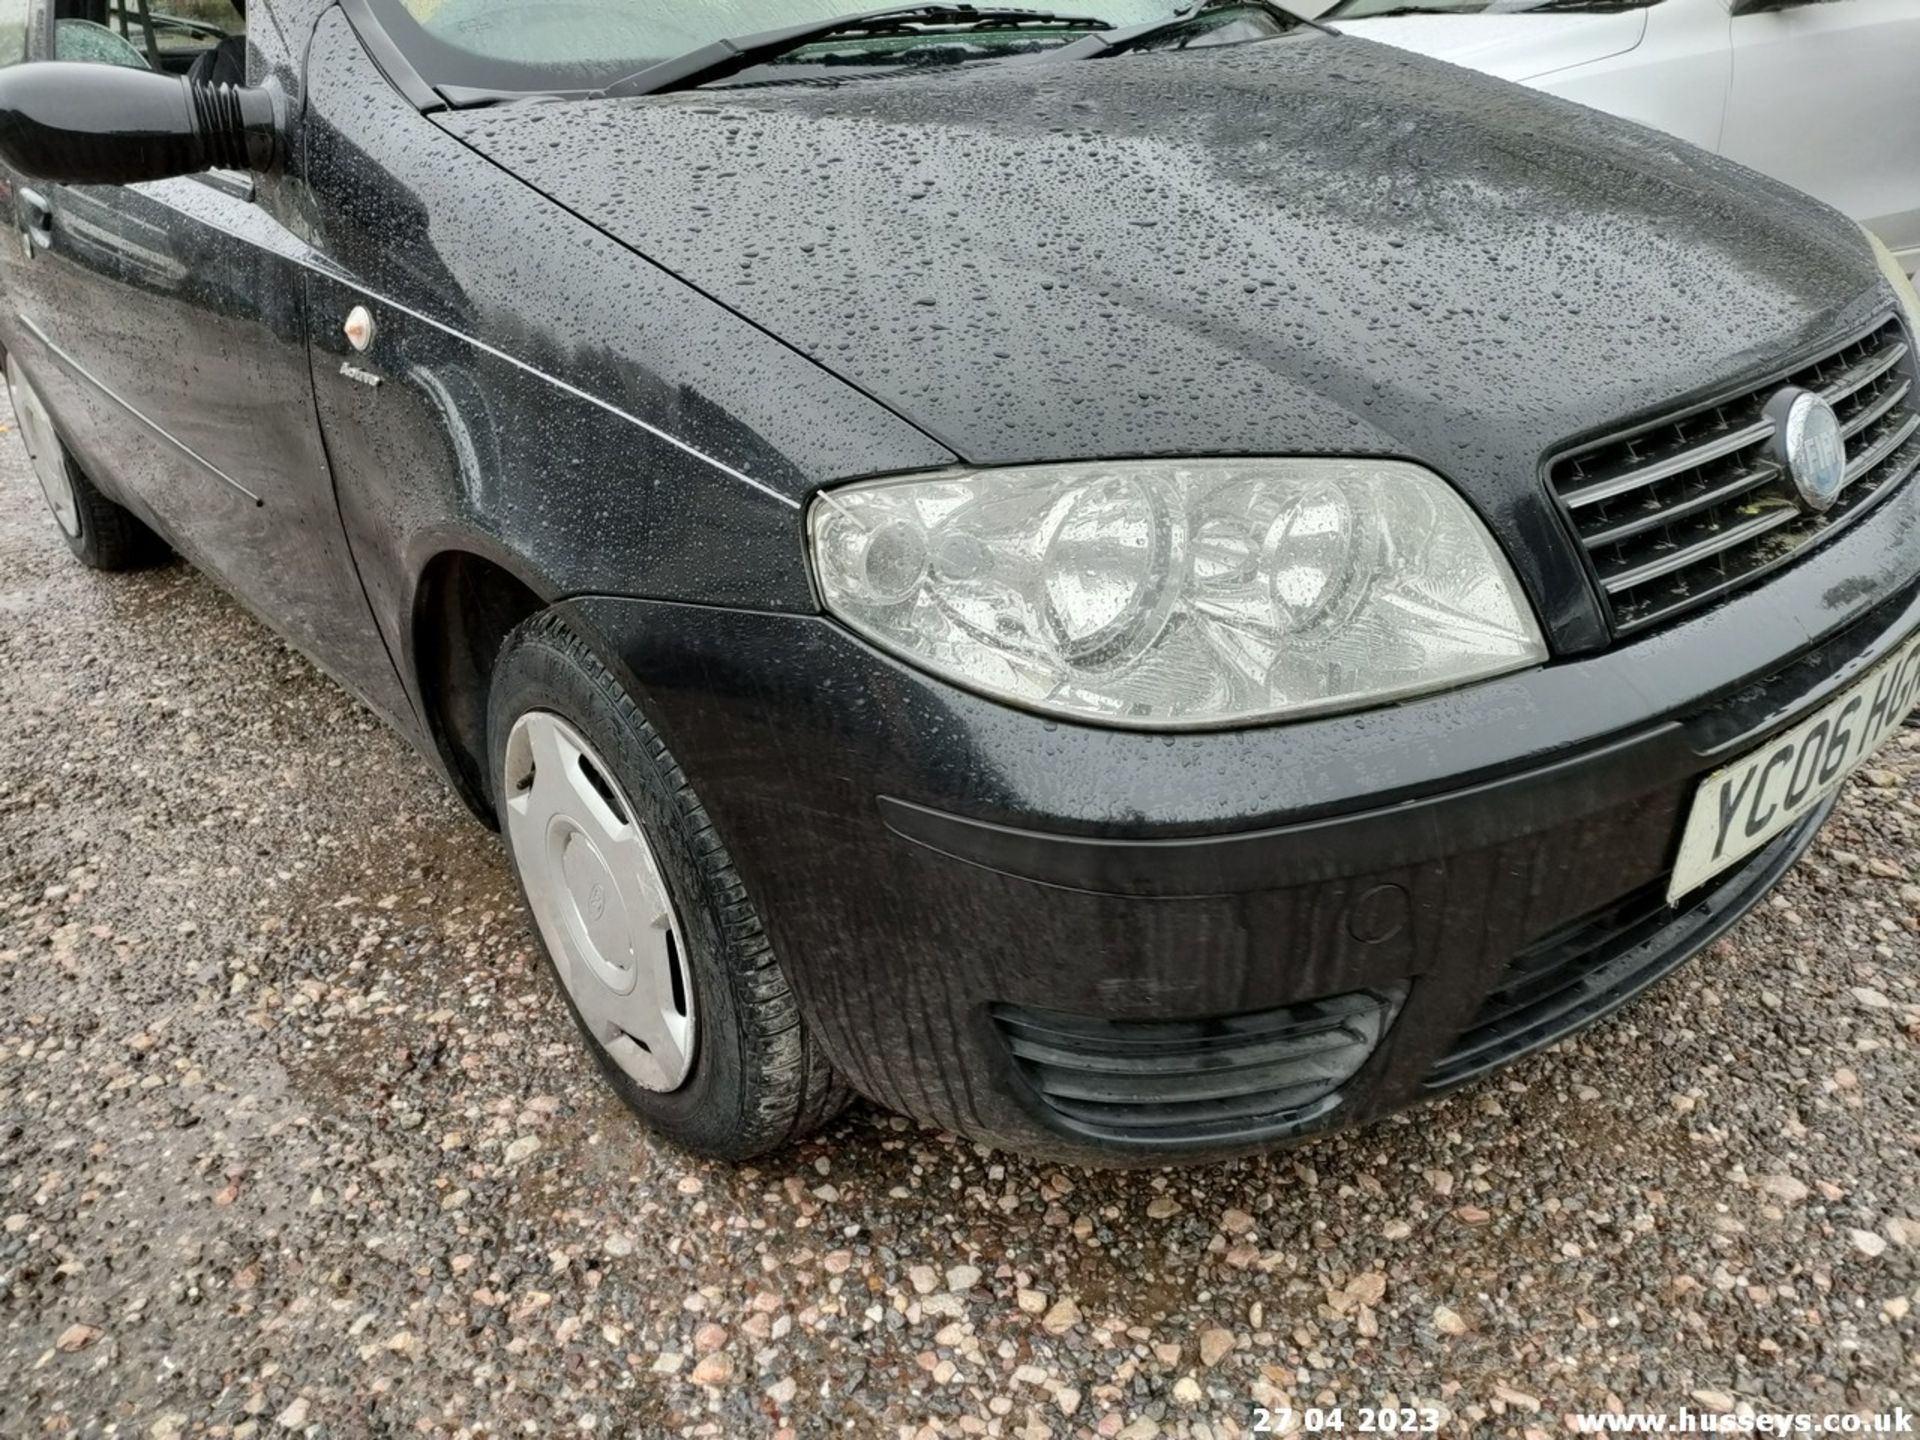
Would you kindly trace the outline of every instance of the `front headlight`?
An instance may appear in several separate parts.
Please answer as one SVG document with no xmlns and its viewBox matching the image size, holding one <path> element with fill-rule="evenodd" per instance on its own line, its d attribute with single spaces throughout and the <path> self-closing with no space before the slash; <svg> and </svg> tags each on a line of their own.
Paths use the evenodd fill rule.
<svg viewBox="0 0 1920 1440">
<path fill-rule="evenodd" d="M 866 482 L 820 494 L 810 515 L 813 558 L 826 608 L 875 643 L 960 685 L 1050 714 L 1146 729 L 1196 728 L 1353 709 L 1466 683 L 1541 662 L 1547 650 L 1511 567 L 1476 516 L 1446 481 L 1418 466 L 1390 460 L 1165 460 L 1035 466 Z"/>
<path fill-rule="evenodd" d="M 1878 237 L 1863 227 L 1881 269 L 1902 303 L 1911 334 L 1920 337 L 1920 295 L 1898 260 Z"/>
</svg>

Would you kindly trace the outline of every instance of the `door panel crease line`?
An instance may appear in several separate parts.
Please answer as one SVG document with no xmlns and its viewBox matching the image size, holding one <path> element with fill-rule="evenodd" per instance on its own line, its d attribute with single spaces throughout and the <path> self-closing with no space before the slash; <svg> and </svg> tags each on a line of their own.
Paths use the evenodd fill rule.
<svg viewBox="0 0 1920 1440">
<path fill-rule="evenodd" d="M 20 324 L 74 374 L 137 421 L 211 474 L 258 506 L 264 506 L 263 499 L 154 421 L 101 380 L 76 358 L 56 342 L 26 314 L 15 312 Z"/>
</svg>

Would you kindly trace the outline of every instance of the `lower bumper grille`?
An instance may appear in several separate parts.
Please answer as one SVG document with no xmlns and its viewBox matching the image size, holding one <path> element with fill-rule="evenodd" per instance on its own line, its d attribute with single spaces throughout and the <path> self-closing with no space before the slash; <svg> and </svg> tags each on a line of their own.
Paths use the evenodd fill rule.
<svg viewBox="0 0 1920 1440">
<path fill-rule="evenodd" d="M 1404 992 L 1361 991 L 1261 1012 L 1199 1020 L 1119 1022 L 1000 1004 L 992 1009 L 992 1020 L 1031 1090 L 1058 1125 L 1090 1138 L 1163 1146 L 1282 1137 L 1317 1120 L 1337 1104 L 1337 1090 L 1365 1064 L 1390 1025 Z"/>
<path fill-rule="evenodd" d="M 1517 955 L 1468 1028 L 1426 1078 L 1428 1090 L 1445 1089 L 1478 1076 L 1558 1040 L 1611 1012 L 1673 971 L 1721 933 L 1802 854 L 1832 808 L 1830 801 L 1680 911 L 1666 904 L 1667 876 L 1544 939 Z"/>
</svg>

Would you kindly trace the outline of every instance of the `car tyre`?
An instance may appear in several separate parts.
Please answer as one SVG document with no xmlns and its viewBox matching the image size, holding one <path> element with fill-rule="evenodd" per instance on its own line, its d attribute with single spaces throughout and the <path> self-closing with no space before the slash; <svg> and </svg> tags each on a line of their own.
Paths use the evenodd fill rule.
<svg viewBox="0 0 1920 1440">
<path fill-rule="evenodd" d="M 124 508 L 100 492 L 67 452 L 43 403 L 11 354 L 5 361 L 7 386 L 15 420 L 50 512 L 74 556 L 92 569 L 115 572 L 145 566 L 164 556 L 165 547 L 153 531 Z"/>
<path fill-rule="evenodd" d="M 744 1159 L 786 1146 L 830 1121 L 850 1099 L 800 1013 L 741 878 L 693 787 L 625 687 L 561 618 L 548 611 L 520 624 L 505 641 L 494 672 L 489 709 L 490 772 L 501 825 L 520 890 L 562 995 L 602 1070 L 626 1103 L 656 1130 L 686 1150 L 721 1159 Z M 668 984 L 629 986 L 625 995 L 612 994 L 629 971 L 618 961 L 648 954 L 633 966 L 642 976 L 669 972 Z"/>
</svg>

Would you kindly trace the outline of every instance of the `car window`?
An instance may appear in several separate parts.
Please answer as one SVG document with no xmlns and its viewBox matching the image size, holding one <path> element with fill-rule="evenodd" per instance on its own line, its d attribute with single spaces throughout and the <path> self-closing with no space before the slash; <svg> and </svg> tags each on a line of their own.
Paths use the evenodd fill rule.
<svg viewBox="0 0 1920 1440">
<path fill-rule="evenodd" d="M 158 0 L 149 13 L 155 24 L 155 39 L 161 52 L 199 51 L 227 36 L 244 33 L 244 18 L 228 0 Z M 126 17 L 136 37 L 141 33 L 140 12 L 144 7 L 135 0 L 128 5 L 115 4 L 111 10 L 116 26 Z"/>
<path fill-rule="evenodd" d="M 25 59 L 30 7 L 30 0 L 0 0 L 0 66 L 20 63 Z"/>
<path fill-rule="evenodd" d="M 223 41 L 244 34 L 244 15 L 230 0 L 56 0 L 55 58 L 68 61 L 140 66 L 185 75 L 204 57 L 203 71 L 216 56 Z"/>
<path fill-rule="evenodd" d="M 596 88 L 653 63 L 689 52 L 717 39 L 841 16 L 878 7 L 855 0 L 723 0 L 709 4 L 668 3 L 662 0 L 377 0 L 373 7 L 385 29 L 429 83 L 509 90 Z M 1091 16 L 1119 26 L 1157 18 L 1172 10 L 1171 0 L 1023 0 L 1023 4 L 1064 15 Z M 991 47 L 995 37 L 982 35 L 977 48 Z M 1017 43 L 1031 44 L 1031 35 L 1021 35 Z"/>
<path fill-rule="evenodd" d="M 118 65 L 130 68 L 150 68 L 147 57 L 129 41 L 106 26 L 88 20 L 62 19 L 56 22 L 54 54 L 61 61 Z"/>
</svg>

